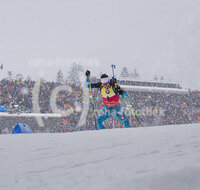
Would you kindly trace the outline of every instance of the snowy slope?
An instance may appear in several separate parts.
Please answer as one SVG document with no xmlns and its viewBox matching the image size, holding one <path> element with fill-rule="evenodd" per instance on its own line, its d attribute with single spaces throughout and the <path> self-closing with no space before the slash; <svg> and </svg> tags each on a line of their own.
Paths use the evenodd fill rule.
<svg viewBox="0 0 200 190">
<path fill-rule="evenodd" d="M 36 134 L 14 135 L 0 135 L 0 190 L 7 190 L 72 190 L 150 190 L 200 190 L 200 124 L 194 124 L 192 125 L 172 126 L 143 128 L 115 129 L 96 131 L 89 131 L 60 134 Z"/>
</svg>

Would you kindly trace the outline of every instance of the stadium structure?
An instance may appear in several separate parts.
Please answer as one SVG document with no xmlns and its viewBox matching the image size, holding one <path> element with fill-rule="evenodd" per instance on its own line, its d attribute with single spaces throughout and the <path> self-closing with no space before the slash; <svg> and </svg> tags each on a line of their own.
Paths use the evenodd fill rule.
<svg viewBox="0 0 200 190">
<path fill-rule="evenodd" d="M 140 110 L 147 107 L 153 111 L 160 108 L 164 109 L 165 116 L 138 116 L 140 122 L 131 116 L 130 120 L 133 127 L 144 126 L 167 125 L 191 123 L 200 122 L 200 114 L 199 110 L 200 106 L 200 91 L 193 92 L 180 86 L 180 84 L 171 82 L 150 80 L 149 81 L 140 79 L 120 78 L 117 81 L 121 88 L 128 92 L 130 98 L 129 102 L 135 110 L 139 109 Z M 45 110 L 42 105 L 46 105 L 47 108 L 51 107 L 48 105 L 52 90 L 59 86 L 60 84 L 53 82 L 43 82 L 40 87 L 39 97 L 38 99 L 40 103 L 41 109 L 36 113 L 32 111 L 10 112 L 9 110 L 5 110 L 6 105 L 1 101 L 1 105 L 4 106 L 0 114 L 0 133 L 12 133 L 13 127 L 18 122 L 27 124 L 32 128 L 34 132 L 65 132 L 79 130 L 91 130 L 95 128 L 92 125 L 92 111 L 89 109 L 85 126 L 77 130 L 77 124 L 81 114 L 76 112 L 72 113 L 70 117 L 65 118 L 61 115 L 57 113 L 53 113 L 51 109 Z M 30 93 L 36 84 L 33 80 L 31 86 L 28 81 L 20 81 L 12 83 L 12 81 L 3 80 L 11 86 L 7 89 L 1 84 L 1 92 L 0 96 L 1 100 L 6 99 L 1 97 L 3 92 L 4 91 L 10 95 L 12 101 L 19 100 L 19 97 L 25 98 L 25 102 L 27 99 L 24 97 L 29 96 L 30 98 L 29 102 L 31 102 L 32 95 Z M 79 86 L 71 95 L 69 93 L 63 100 L 60 96 L 60 101 L 64 100 L 69 102 L 68 98 L 72 107 L 68 106 L 67 109 L 72 108 L 75 109 L 74 103 L 78 101 L 83 106 L 82 98 L 81 97 L 83 89 Z M 94 90 L 94 98 L 96 106 L 96 109 L 100 109 L 102 101 L 98 92 L 99 91 Z M 8 89 L 18 89 L 19 93 L 14 93 L 13 98 Z M 91 82 L 98 82 L 100 79 L 95 76 L 91 77 Z M 24 88 L 26 85 L 28 94 L 24 95 L 20 93 Z M 20 101 L 15 103 L 24 104 Z M 109 129 L 114 125 L 110 125 Z M 0 83 L 4 83 L 1 80 Z M 119 124 L 117 127 L 121 127 Z M 77 100 L 78 95 L 79 99 Z"/>
<path fill-rule="evenodd" d="M 117 79 L 117 83 L 124 89 L 130 91 L 144 91 L 148 92 L 149 91 L 154 92 L 158 92 L 175 93 L 188 93 L 188 89 L 185 89 L 180 86 L 180 84 L 176 83 L 169 82 L 165 81 L 152 80 L 134 79 L 128 78 L 128 77 L 126 78 L 121 78 Z M 91 82 L 100 82 L 100 80 L 98 77 L 94 76 L 91 78 Z"/>
</svg>

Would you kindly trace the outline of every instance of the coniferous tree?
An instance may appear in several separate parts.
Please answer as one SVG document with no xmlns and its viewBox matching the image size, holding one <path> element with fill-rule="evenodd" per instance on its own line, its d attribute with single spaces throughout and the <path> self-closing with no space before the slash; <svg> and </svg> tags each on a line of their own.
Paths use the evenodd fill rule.
<svg viewBox="0 0 200 190">
<path fill-rule="evenodd" d="M 136 79 L 140 78 L 139 77 L 139 75 L 136 69 L 134 69 L 134 72 L 131 72 L 130 77 Z"/>
<path fill-rule="evenodd" d="M 8 80 L 10 80 L 10 82 L 13 78 L 11 70 L 10 72 L 9 70 L 7 74 L 8 76 Z"/>
<path fill-rule="evenodd" d="M 83 72 L 84 70 L 82 66 L 78 64 L 74 63 L 73 63 L 70 68 L 70 70 L 68 74 L 67 80 L 73 83 L 75 83 L 80 84 L 80 80 L 79 76 L 80 72 Z"/>
<path fill-rule="evenodd" d="M 64 80 L 63 72 L 60 70 L 57 72 L 57 76 L 56 80 L 58 84 L 64 84 L 65 81 Z"/>
<path fill-rule="evenodd" d="M 17 73 L 19 74 L 16 74 L 15 79 L 16 77 L 16 80 L 22 81 L 24 77 L 23 76 L 21 73 Z"/>
<path fill-rule="evenodd" d="M 129 77 L 129 73 L 127 67 L 124 66 L 122 69 L 120 76 L 121 77 L 125 77 L 123 78 Z"/>
<path fill-rule="evenodd" d="M 32 80 L 30 76 L 28 75 L 26 80 L 29 81 L 31 81 Z"/>
<path fill-rule="evenodd" d="M 156 81 L 158 80 L 158 78 L 156 74 L 153 79 Z"/>
</svg>

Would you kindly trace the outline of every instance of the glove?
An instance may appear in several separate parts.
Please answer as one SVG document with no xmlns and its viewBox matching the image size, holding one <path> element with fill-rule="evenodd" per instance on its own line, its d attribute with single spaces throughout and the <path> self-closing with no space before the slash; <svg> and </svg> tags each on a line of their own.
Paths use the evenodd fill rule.
<svg viewBox="0 0 200 190">
<path fill-rule="evenodd" d="M 117 83 L 117 79 L 113 77 L 112 78 L 110 81 L 111 84 L 114 85 Z"/>
<path fill-rule="evenodd" d="M 122 97 L 126 99 L 129 97 L 127 93 L 125 92 L 123 92 Z"/>
<path fill-rule="evenodd" d="M 85 74 L 89 79 L 90 75 L 90 71 L 88 70 L 87 69 Z"/>
</svg>

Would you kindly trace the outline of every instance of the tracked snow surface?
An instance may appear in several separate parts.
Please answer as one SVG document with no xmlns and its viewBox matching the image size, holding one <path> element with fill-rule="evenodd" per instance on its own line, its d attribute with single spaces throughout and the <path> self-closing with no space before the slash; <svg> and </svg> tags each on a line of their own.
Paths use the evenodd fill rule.
<svg viewBox="0 0 200 190">
<path fill-rule="evenodd" d="M 7 190 L 85 190 L 182 190 L 200 190 L 200 124 L 155 127 L 112 129 L 93 131 L 87 131 L 68 133 L 44 134 L 0 135 L 0 190 Z"/>
</svg>

